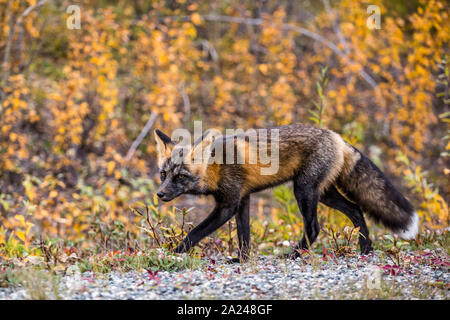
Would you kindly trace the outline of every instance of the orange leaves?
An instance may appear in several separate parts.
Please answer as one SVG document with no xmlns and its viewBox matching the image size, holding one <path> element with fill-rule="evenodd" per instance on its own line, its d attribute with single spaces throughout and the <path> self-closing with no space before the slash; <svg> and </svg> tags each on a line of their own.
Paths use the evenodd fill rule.
<svg viewBox="0 0 450 320">
<path fill-rule="evenodd" d="M 191 22 L 192 20 L 193 24 L 198 25 L 196 26 L 203 24 L 203 20 L 199 13 L 195 12 L 197 13 L 193 13 L 191 17 Z"/>
<path fill-rule="evenodd" d="M 440 195 L 439 190 L 429 179 L 428 172 L 424 171 L 420 165 L 413 165 L 405 154 L 399 152 L 396 159 L 403 168 L 404 179 L 407 185 L 415 194 L 419 198 L 420 204 L 418 212 L 422 220 L 426 220 L 428 223 L 427 227 L 436 228 L 440 228 L 447 223 L 448 225 L 449 213 L 448 206 L 444 198 Z"/>
<path fill-rule="evenodd" d="M 115 162 L 113 161 L 109 161 L 107 165 L 107 174 L 110 175 L 111 175 L 115 167 Z"/>
<path fill-rule="evenodd" d="M 105 20 L 96 21 L 89 11 L 85 13 L 85 17 L 88 22 L 83 30 L 85 34 L 81 36 L 77 33 L 69 33 L 74 38 L 70 40 L 71 49 L 67 65 L 62 68 L 67 78 L 64 82 L 60 83 L 56 93 L 50 93 L 57 99 L 53 100 L 52 109 L 53 117 L 52 121 L 55 144 L 54 150 L 67 150 L 70 146 L 88 143 L 88 139 L 101 140 L 108 134 L 109 122 L 113 117 L 115 108 L 118 102 L 118 91 L 113 80 L 116 76 L 118 64 L 112 55 L 112 50 L 117 47 L 115 36 L 111 33 L 110 24 L 116 17 L 108 10 L 104 10 Z M 86 121 L 95 121 L 91 130 L 86 131 Z M 121 33 L 120 28 L 117 33 Z"/>
<path fill-rule="evenodd" d="M 105 188 L 105 195 L 109 197 L 113 195 L 114 190 L 108 183 Z"/>
<path fill-rule="evenodd" d="M 49 198 L 52 199 L 56 198 L 58 196 L 58 192 L 56 190 L 52 190 L 49 194 Z"/>
<path fill-rule="evenodd" d="M 0 107 L 0 175 L 18 174 L 17 182 L 8 187 L 8 218 L 24 210 L 23 200 L 28 201 L 33 217 L 44 232 L 76 238 L 88 233 L 90 217 L 98 212 L 102 220 L 111 217 L 124 218 L 130 202 L 151 196 L 154 186 L 149 174 L 155 171 L 153 140 L 146 137 L 126 167 L 122 157 L 139 134 L 149 114 L 153 111 L 158 114 L 158 125 L 169 131 L 178 127 L 189 127 L 192 120 L 202 120 L 215 127 L 264 127 L 270 125 L 309 121 L 307 111 L 318 98 L 315 75 L 324 66 L 329 66 L 329 85 L 323 93 L 327 102 L 326 118 L 330 128 L 346 135 L 349 141 L 368 148 L 373 144 L 383 149 L 383 163 L 391 172 L 397 169 L 392 156 L 399 148 L 421 163 L 441 163 L 430 157 L 447 146 L 447 142 L 438 142 L 437 119 L 434 114 L 435 68 L 449 40 L 449 18 L 441 0 L 422 1 L 416 12 L 402 14 L 390 9 L 388 1 L 373 0 L 382 10 L 382 30 L 369 30 L 366 25 L 366 3 L 344 0 L 334 2 L 331 17 L 319 8 L 308 15 L 307 23 L 292 12 L 302 12 L 302 1 L 293 1 L 294 10 L 290 13 L 282 2 L 274 11 L 260 14 L 261 26 L 203 20 L 200 12 L 211 12 L 211 2 L 177 2 L 176 9 L 164 7 L 164 1 L 151 2 L 147 14 L 136 14 L 134 7 L 124 0 L 114 8 L 105 2 L 92 3 L 82 11 L 82 29 L 67 31 L 63 23 L 42 28 L 44 21 L 56 19 L 51 10 L 42 10 L 39 15 L 31 14 L 24 22 L 23 62 L 33 58 L 25 73 L 17 69 L 8 77 Z M 332 42 L 348 56 L 341 59 L 321 43 L 279 27 L 284 23 L 291 23 L 315 32 Z M 249 1 L 241 4 L 243 12 L 235 6 L 215 7 L 216 14 L 240 17 L 257 11 Z M 0 22 L 0 49 L 4 48 L 11 20 Z M 378 87 L 375 91 L 356 75 L 363 70 L 377 81 Z M 29 2 L 16 2 L 12 16 L 17 16 Z M 18 43 L 14 40 L 14 57 L 18 56 Z M 46 39 L 42 51 L 37 50 L 42 39 Z"/>
</svg>

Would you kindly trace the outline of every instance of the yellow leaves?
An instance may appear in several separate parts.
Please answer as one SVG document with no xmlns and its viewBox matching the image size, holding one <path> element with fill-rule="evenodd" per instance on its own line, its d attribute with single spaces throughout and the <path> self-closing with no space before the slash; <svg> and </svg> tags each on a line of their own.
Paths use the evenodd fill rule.
<svg viewBox="0 0 450 320">
<path fill-rule="evenodd" d="M 109 197 L 113 195 L 114 191 L 114 190 L 108 183 L 105 188 L 105 194 Z"/>
<path fill-rule="evenodd" d="M 15 236 L 20 240 L 21 240 L 24 245 L 27 251 L 30 245 L 30 231 L 33 226 L 34 225 L 30 222 L 26 222 L 24 216 L 22 215 L 15 215 L 14 218 L 15 219 L 19 222 L 18 226 L 15 229 Z M 11 239 L 12 235 L 12 233 L 10 237 Z"/>
<path fill-rule="evenodd" d="M 113 161 L 109 161 L 107 164 L 107 174 L 110 175 L 111 175 L 115 167 L 116 163 Z"/>
<path fill-rule="evenodd" d="M 22 184 L 23 185 L 25 189 L 25 193 L 28 198 L 32 203 L 33 201 L 36 193 L 35 192 L 35 188 L 32 183 L 30 178 L 31 177 L 27 175 L 25 179 Z"/>
<path fill-rule="evenodd" d="M 168 62 L 169 62 L 168 56 L 164 53 L 162 53 L 159 57 L 159 61 L 161 65 L 163 65 L 167 63 Z"/>
<path fill-rule="evenodd" d="M 31 19 L 27 19 L 25 23 L 25 27 L 30 35 L 34 38 L 40 37 L 39 36 L 39 29 L 38 29 L 33 25 L 33 21 Z"/>
<path fill-rule="evenodd" d="M 406 155 L 400 152 L 395 160 L 399 161 L 404 167 L 403 172 L 405 180 L 407 184 L 421 201 L 420 206 L 423 210 L 418 210 L 421 217 L 427 219 L 430 223 L 433 219 L 436 223 L 445 224 L 448 218 L 448 206 L 446 202 L 439 193 L 439 191 L 433 184 L 428 181 L 428 173 L 422 169 L 421 165 L 414 166 Z"/>
<path fill-rule="evenodd" d="M 13 10 L 17 10 L 18 9 L 20 5 L 20 1 L 12 1 L 12 5 L 11 3 Z"/>
<path fill-rule="evenodd" d="M 262 74 L 265 74 L 263 75 L 267 74 L 269 68 L 268 67 L 266 64 L 262 64 L 258 65 L 258 68 Z"/>
<path fill-rule="evenodd" d="M 1 226 L 0 227 L 0 245 L 2 245 L 6 243 L 6 234 L 7 230 L 3 225 Z"/>
<path fill-rule="evenodd" d="M 53 199 L 57 197 L 58 196 L 58 192 L 56 190 L 52 190 L 49 194 L 49 198 Z"/>
<path fill-rule="evenodd" d="M 391 62 L 391 58 L 389 56 L 385 56 L 381 58 L 380 61 L 382 65 L 389 65 Z"/>
<path fill-rule="evenodd" d="M 179 70 L 177 65 L 175 64 L 171 64 L 169 68 L 172 73 L 177 73 L 178 71 Z"/>
<path fill-rule="evenodd" d="M 11 142 L 15 142 L 17 139 L 17 134 L 13 132 L 11 132 L 9 136 Z"/>
<path fill-rule="evenodd" d="M 195 38 L 197 36 L 197 32 L 195 27 L 191 24 L 185 24 L 186 27 L 185 32 L 186 34 L 192 38 Z"/>
<path fill-rule="evenodd" d="M 169 113 L 165 112 L 164 114 L 163 112 L 163 118 L 165 121 L 169 121 L 171 119 L 172 115 Z"/>
<path fill-rule="evenodd" d="M 261 40 L 264 45 L 269 46 L 273 44 L 278 38 L 279 40 L 280 31 L 279 29 L 273 26 L 267 26 L 269 27 L 264 27 L 262 31 Z"/>
<path fill-rule="evenodd" d="M 407 121 L 409 118 L 409 114 L 408 110 L 404 108 L 400 108 L 397 113 L 397 116 L 399 120 Z"/>
<path fill-rule="evenodd" d="M 233 51 L 238 54 L 242 53 L 242 54 L 246 55 L 248 54 L 247 49 L 249 45 L 249 40 L 244 38 L 240 38 L 242 39 L 236 39 L 233 43 Z"/>
<path fill-rule="evenodd" d="M 358 64 L 353 63 L 348 65 L 349 70 L 355 73 L 358 73 L 362 68 L 362 66 Z"/>
<path fill-rule="evenodd" d="M 200 14 L 198 13 L 193 13 L 191 16 L 191 20 L 193 23 L 193 24 L 198 26 L 199 25 L 203 24 L 203 20 Z"/>
<path fill-rule="evenodd" d="M 16 231 L 16 236 L 23 242 L 27 241 L 26 240 L 26 236 L 24 231 Z"/>
<path fill-rule="evenodd" d="M 25 220 L 23 215 L 15 215 L 14 218 L 19 221 L 21 226 L 26 226 Z"/>
<path fill-rule="evenodd" d="M 145 124 L 143 113 L 154 111 L 158 114 L 158 123 L 168 130 L 181 126 L 189 126 L 184 121 L 190 113 L 190 121 L 200 118 L 215 126 L 262 127 L 270 123 L 304 122 L 308 107 L 316 98 L 317 91 L 313 75 L 319 66 L 329 65 L 331 86 L 323 92 L 329 102 L 326 113 L 334 129 L 342 133 L 346 124 L 354 122 L 365 126 L 369 140 L 379 145 L 386 154 L 386 167 L 394 171 L 396 166 L 391 164 L 392 152 L 399 149 L 419 157 L 421 152 L 438 153 L 431 149 L 439 138 L 433 130 L 433 99 L 436 64 L 448 39 L 448 14 L 439 8 L 441 1 L 422 2 L 423 11 L 413 16 L 398 17 L 394 12 L 382 20 L 382 30 L 367 30 L 364 3 L 346 0 L 334 3 L 333 8 L 338 14 L 332 19 L 322 10 L 306 27 L 321 35 L 349 53 L 348 59 L 339 59 L 322 44 L 282 29 L 277 25 L 287 21 L 284 5 L 279 6 L 280 10 L 262 15 L 263 23 L 258 29 L 234 23 L 208 23 L 207 28 L 201 14 L 208 5 L 200 2 L 186 2 L 186 6 L 178 6 L 176 15 L 188 19 L 153 19 L 151 14 L 136 19 L 132 6 L 127 6 L 118 16 L 108 7 L 83 11 L 83 26 L 81 30 L 59 33 L 59 26 L 49 34 L 32 26 L 34 21 L 48 18 L 48 10 L 29 15 L 24 22 L 25 31 L 33 36 L 38 32 L 44 32 L 43 37 L 55 37 L 58 59 L 43 63 L 39 51 L 29 72 L 10 76 L 4 88 L 6 95 L 0 108 L 0 175 L 6 170 L 22 174 L 32 171 L 36 179 L 24 175 L 23 192 L 15 192 L 8 213 L 12 215 L 25 209 L 22 200 L 30 202 L 26 210 L 34 210 L 33 217 L 45 233 L 74 239 L 86 236 L 93 214 L 126 220 L 126 209 L 132 199 L 146 199 L 156 186 L 150 184 L 154 170 L 154 144 L 145 139 L 129 165 L 130 170 L 122 169 L 124 154 Z M 445 209 L 432 192 L 426 191 L 427 208 L 422 214 L 436 217 L 435 211 Z M 363 69 L 376 79 L 380 88 L 372 90 L 358 74 Z M 237 16 L 241 14 L 232 6 L 217 9 L 222 14 Z M 157 0 L 149 9 L 167 13 L 173 13 Z M 334 31 L 334 22 L 338 22 L 346 43 L 341 43 Z M 3 36 L 8 33 L 10 21 L 1 21 L 0 27 Z M 179 89 L 183 84 L 191 104 L 184 101 Z M 13 237 L 19 242 L 26 238 L 26 228 Z M 25 37 L 23 62 L 28 61 L 26 48 L 32 48 Z M 15 13 L 23 12 L 25 1 L 19 4 Z M 404 174 L 414 176 L 420 172 L 412 170 Z M 45 172 L 51 177 L 39 182 Z M 445 141 L 439 144 L 449 149 L 450 144 Z M 358 141 L 356 136 L 349 135 L 349 141 Z M 62 49 L 56 40 L 64 40 Z"/>
<path fill-rule="evenodd" d="M 335 90 L 330 90 L 328 93 L 328 97 L 332 99 L 336 97 L 337 95 L 337 91 Z"/>
</svg>

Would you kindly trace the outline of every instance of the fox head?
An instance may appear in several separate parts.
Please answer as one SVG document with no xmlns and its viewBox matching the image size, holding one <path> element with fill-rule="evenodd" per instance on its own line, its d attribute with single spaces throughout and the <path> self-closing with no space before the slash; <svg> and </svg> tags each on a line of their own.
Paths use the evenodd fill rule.
<svg viewBox="0 0 450 320">
<path fill-rule="evenodd" d="M 205 146 L 209 145 L 211 141 L 204 135 L 201 141 L 196 143 L 189 148 L 189 151 L 177 149 L 174 142 L 165 134 L 159 130 L 155 130 L 155 138 L 157 143 L 158 165 L 160 172 L 161 184 L 157 192 L 157 196 L 164 201 L 169 201 L 183 194 L 201 194 L 205 192 L 205 184 L 206 176 L 204 164 L 194 164 L 190 161 L 184 161 L 193 156 L 199 149 L 202 150 Z M 181 160 L 175 160 L 177 154 Z M 186 151 L 185 155 L 181 154 Z"/>
</svg>

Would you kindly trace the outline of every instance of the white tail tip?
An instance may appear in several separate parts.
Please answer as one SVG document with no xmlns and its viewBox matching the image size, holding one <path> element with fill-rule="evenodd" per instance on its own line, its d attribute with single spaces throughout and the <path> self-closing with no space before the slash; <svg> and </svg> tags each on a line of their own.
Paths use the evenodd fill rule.
<svg viewBox="0 0 450 320">
<path fill-rule="evenodd" d="M 413 217 L 412 215 L 411 220 L 407 228 L 397 234 L 400 236 L 400 237 L 406 240 L 414 239 L 417 235 L 418 233 L 419 221 L 419 217 L 417 213 L 418 212 L 414 212 Z"/>
</svg>

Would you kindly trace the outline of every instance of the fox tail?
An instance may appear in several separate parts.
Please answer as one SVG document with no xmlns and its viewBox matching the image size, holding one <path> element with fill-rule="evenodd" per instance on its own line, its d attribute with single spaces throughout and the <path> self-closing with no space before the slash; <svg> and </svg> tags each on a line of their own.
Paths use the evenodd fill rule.
<svg viewBox="0 0 450 320">
<path fill-rule="evenodd" d="M 387 227 L 404 239 L 411 239 L 415 238 L 418 232 L 419 222 L 419 218 L 417 213 L 412 205 L 392 184 L 379 168 L 367 157 L 357 149 L 349 145 L 349 149 L 344 154 L 344 167 L 350 168 L 347 172 L 343 171 L 336 181 L 338 189 L 342 191 L 347 198 L 359 205 L 363 212 L 367 213 L 371 218 Z"/>
</svg>

